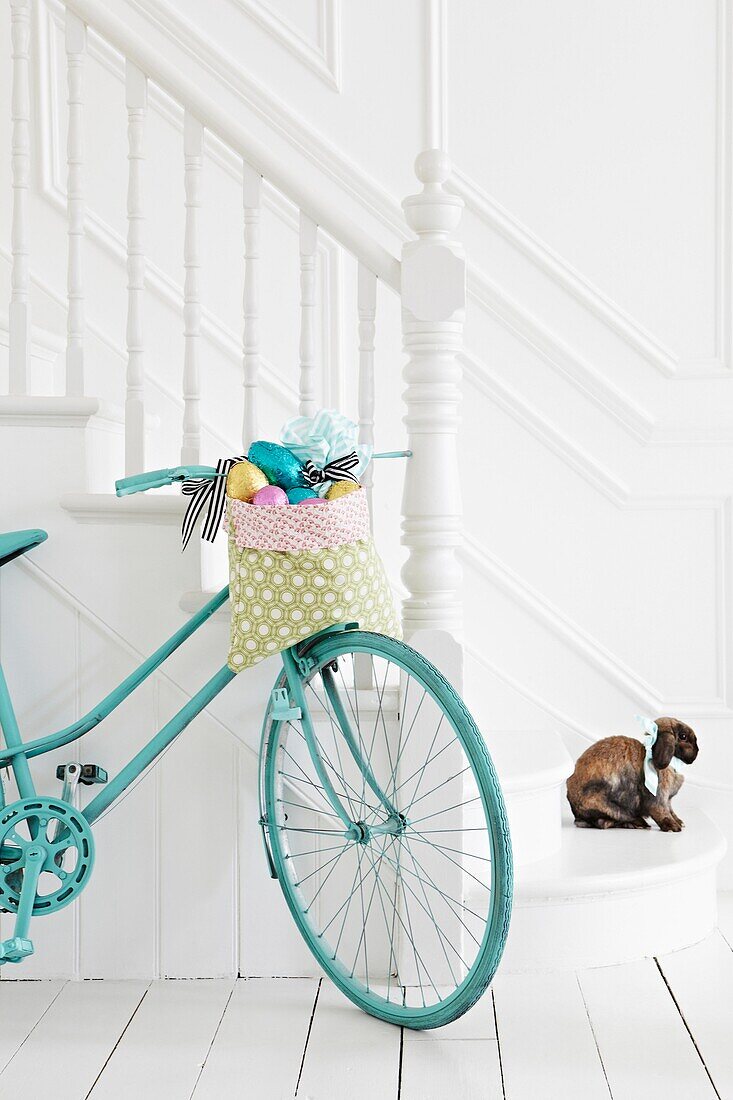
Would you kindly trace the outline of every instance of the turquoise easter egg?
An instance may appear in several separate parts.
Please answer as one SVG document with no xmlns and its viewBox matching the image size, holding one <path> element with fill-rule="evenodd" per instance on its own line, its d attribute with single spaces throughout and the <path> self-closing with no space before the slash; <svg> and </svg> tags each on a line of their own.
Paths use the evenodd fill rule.
<svg viewBox="0 0 733 1100">
<path fill-rule="evenodd" d="M 250 447 L 248 454 L 248 460 L 264 472 L 270 483 L 275 484 L 285 490 L 293 489 L 303 486 L 302 472 L 305 465 L 290 451 L 281 445 L 267 441 L 256 441 Z"/>
<path fill-rule="evenodd" d="M 299 487 L 287 490 L 287 497 L 290 504 L 298 504 L 308 499 L 319 497 L 312 489 Z"/>
</svg>

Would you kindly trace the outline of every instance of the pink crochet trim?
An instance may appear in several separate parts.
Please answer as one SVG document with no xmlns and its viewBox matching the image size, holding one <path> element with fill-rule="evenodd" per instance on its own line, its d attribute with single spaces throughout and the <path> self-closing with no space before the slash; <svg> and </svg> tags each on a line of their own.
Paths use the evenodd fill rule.
<svg viewBox="0 0 733 1100">
<path fill-rule="evenodd" d="M 336 500 L 308 507 L 294 505 L 262 506 L 228 498 L 228 516 L 237 549 L 247 548 L 280 551 L 315 550 L 321 548 L 331 548 L 369 538 L 370 534 L 366 491 L 362 488 Z"/>
</svg>

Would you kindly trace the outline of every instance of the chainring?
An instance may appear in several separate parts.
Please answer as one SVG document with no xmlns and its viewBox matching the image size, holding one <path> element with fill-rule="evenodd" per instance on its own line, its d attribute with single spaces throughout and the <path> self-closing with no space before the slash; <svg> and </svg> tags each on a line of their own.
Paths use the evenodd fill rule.
<svg viewBox="0 0 733 1100">
<path fill-rule="evenodd" d="M 0 811 L 0 906 L 17 913 L 28 849 L 42 847 L 46 853 L 37 886 L 32 912 L 34 916 L 54 912 L 70 904 L 86 885 L 94 864 L 94 841 L 89 823 L 75 807 L 59 799 L 44 797 L 34 797 L 13 802 Z"/>
</svg>

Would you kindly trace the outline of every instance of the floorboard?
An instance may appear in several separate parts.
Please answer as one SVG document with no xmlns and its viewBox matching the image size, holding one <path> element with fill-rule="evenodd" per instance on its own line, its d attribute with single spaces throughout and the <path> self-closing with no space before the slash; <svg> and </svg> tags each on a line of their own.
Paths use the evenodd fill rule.
<svg viewBox="0 0 733 1100">
<path fill-rule="evenodd" d="M 4 1100 L 15 1097 L 39 1098 L 51 1095 L 56 1100 L 83 1100 L 88 1094 L 124 1030 L 143 998 L 148 987 L 145 981 L 104 981 L 67 982 L 0 1076 L 0 1097 Z"/>
<path fill-rule="evenodd" d="M 233 1100 L 238 1097 L 252 1100 L 292 1100 L 302 1061 L 319 983 L 313 979 L 238 979 L 193 1095 L 193 1100 Z"/>
<path fill-rule="evenodd" d="M 436 1039 L 429 1043 L 405 1043 L 403 1052 L 400 1100 L 472 1100 L 502 1100 L 503 1096 L 498 1044 L 496 1040 L 478 1039 Z M 332 1093 L 334 1100 L 338 1093 Z"/>
<path fill-rule="evenodd" d="M 105 1067 L 91 1094 L 91 1100 L 127 1100 L 131 1097 L 153 1097 L 157 1100 L 183 1100 L 192 1094 L 234 987 L 234 980 L 179 981 L 154 981 Z"/>
<path fill-rule="evenodd" d="M 375 1095 L 387 1100 L 396 1100 L 398 1093 L 400 1042 L 400 1028 L 383 1022 L 365 1014 L 343 996 L 329 981 L 324 979 L 318 999 L 297 1098 L 316 1098 L 320 1100 L 374 1100 Z"/>
<path fill-rule="evenodd" d="M 609 1090 L 580 987 L 574 973 L 531 974 L 498 976 L 494 982 L 494 996 L 506 1100 L 598 1100 L 609 1100 Z"/>
<path fill-rule="evenodd" d="M 638 962 L 581 972 L 579 978 L 614 1100 L 715 1100 L 715 1091 L 655 962 L 651 959 Z"/>
<path fill-rule="evenodd" d="M 660 958 L 659 965 L 671 989 L 687 1026 L 693 1035 L 700 1054 L 722 1100 L 733 1100 L 733 969 L 733 952 L 720 933 L 715 932 L 703 942 L 685 950 Z"/>
<path fill-rule="evenodd" d="M 406 1042 L 423 1042 L 428 1041 L 496 1039 L 495 1015 L 491 991 L 487 990 L 475 1005 L 458 1020 L 439 1029 L 415 1031 L 405 1030 L 404 1037 Z M 439 985 L 438 990 L 443 996 L 451 991 L 446 987 L 444 991 Z"/>
<path fill-rule="evenodd" d="M 25 981 L 11 982 L 0 982 L 0 1072 L 4 1069 L 63 988 L 64 981 Z"/>
</svg>

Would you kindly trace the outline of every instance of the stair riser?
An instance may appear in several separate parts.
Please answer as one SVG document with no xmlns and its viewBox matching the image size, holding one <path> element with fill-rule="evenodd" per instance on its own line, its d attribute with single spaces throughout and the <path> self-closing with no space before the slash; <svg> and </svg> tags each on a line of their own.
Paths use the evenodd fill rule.
<svg viewBox="0 0 733 1100">
<path fill-rule="evenodd" d="M 561 843 L 561 814 L 564 785 L 506 794 L 505 798 L 510 827 L 513 854 L 515 866 L 524 866 L 545 858 L 558 851 Z"/>
<path fill-rule="evenodd" d="M 676 951 L 702 940 L 717 925 L 716 868 L 711 867 L 690 876 L 641 891 L 612 893 L 595 897 L 539 900 L 530 904 L 515 903 L 507 946 L 501 965 L 501 972 L 544 971 L 606 966 Z"/>
</svg>

